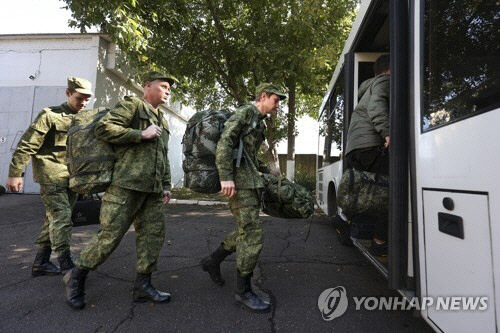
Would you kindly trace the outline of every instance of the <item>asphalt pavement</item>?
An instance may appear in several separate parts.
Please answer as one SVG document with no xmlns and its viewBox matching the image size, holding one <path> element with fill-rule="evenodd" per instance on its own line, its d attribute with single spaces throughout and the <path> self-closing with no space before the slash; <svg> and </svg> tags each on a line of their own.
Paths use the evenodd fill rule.
<svg viewBox="0 0 500 333">
<path fill-rule="evenodd" d="M 306 220 L 285 220 L 262 215 L 265 237 L 264 247 L 253 279 L 257 293 L 273 302 L 272 312 L 265 314 L 254 314 L 242 309 L 233 302 L 236 279 L 235 256 L 230 256 L 222 265 L 222 273 L 227 283 L 222 287 L 215 285 L 201 269 L 200 260 L 216 248 L 235 224 L 227 206 L 210 206 L 173 204 L 165 207 L 166 238 L 158 263 L 158 271 L 153 274 L 153 283 L 158 289 L 172 293 L 172 300 L 169 304 L 132 303 L 132 284 L 135 277 L 135 237 L 133 227 L 128 231 L 119 246 L 106 262 L 88 276 L 86 286 L 88 306 L 80 311 L 73 310 L 66 304 L 61 276 L 31 278 L 31 265 L 37 249 L 34 241 L 43 222 L 44 210 L 38 195 L 0 194 L 0 332 L 257 332 L 432 332 L 428 325 L 412 311 L 356 310 L 354 302 L 350 301 L 346 312 L 341 316 L 329 321 L 324 320 L 318 306 L 318 298 L 325 289 L 343 285 L 350 300 L 353 296 L 362 297 L 400 296 L 397 292 L 387 289 L 387 282 L 355 248 L 340 245 L 336 239 L 334 227 L 327 218 L 317 214 Z M 77 255 L 99 229 L 98 225 L 73 228 L 72 251 Z M 53 253 L 52 260 L 57 262 Z"/>
</svg>

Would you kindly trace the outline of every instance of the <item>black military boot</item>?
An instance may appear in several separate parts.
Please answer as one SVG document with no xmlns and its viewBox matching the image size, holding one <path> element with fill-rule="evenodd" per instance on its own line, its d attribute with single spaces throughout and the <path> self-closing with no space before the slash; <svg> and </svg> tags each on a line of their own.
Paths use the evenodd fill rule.
<svg viewBox="0 0 500 333">
<path fill-rule="evenodd" d="M 151 273 L 145 274 L 137 273 L 136 279 L 134 284 L 133 295 L 133 302 L 144 302 L 149 301 L 157 303 L 168 303 L 172 296 L 168 293 L 157 290 L 151 283 Z"/>
<path fill-rule="evenodd" d="M 266 313 L 270 311 L 271 307 L 270 303 L 259 298 L 253 291 L 251 285 L 251 281 L 252 273 L 247 276 L 243 277 L 238 273 L 237 276 L 237 289 L 235 293 L 235 297 L 236 303 L 243 306 L 248 310 L 252 312 L 259 313 Z"/>
<path fill-rule="evenodd" d="M 72 308 L 77 309 L 82 309 L 86 306 L 85 295 L 85 282 L 87 275 L 89 271 L 85 269 L 81 269 L 76 266 L 64 275 L 63 280 L 65 285 L 67 302 Z"/>
<path fill-rule="evenodd" d="M 221 286 L 226 282 L 221 276 L 220 265 L 224 259 L 232 253 L 232 252 L 225 250 L 222 243 L 212 254 L 206 257 L 201 260 L 202 269 L 210 274 L 211 279 L 218 285 Z"/>
<path fill-rule="evenodd" d="M 70 250 L 68 250 L 70 249 L 66 250 L 57 258 L 60 265 L 60 269 L 63 275 L 64 274 L 65 274 L 70 270 L 75 267 Z"/>
<path fill-rule="evenodd" d="M 32 268 L 32 276 L 37 277 L 43 275 L 61 275 L 61 270 L 55 265 L 50 261 L 51 249 L 50 247 L 44 247 L 39 249 L 36 255 Z"/>
</svg>

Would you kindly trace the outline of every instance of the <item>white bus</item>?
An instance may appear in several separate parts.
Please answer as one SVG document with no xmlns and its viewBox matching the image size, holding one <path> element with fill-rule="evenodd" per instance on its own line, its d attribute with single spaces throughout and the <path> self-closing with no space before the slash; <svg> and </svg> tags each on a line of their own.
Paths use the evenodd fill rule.
<svg viewBox="0 0 500 333">
<path fill-rule="evenodd" d="M 488 297 L 488 309 L 481 311 L 445 311 L 430 307 L 421 310 L 422 317 L 438 332 L 497 332 L 500 313 L 500 246 L 500 3 L 495 0 L 422 0 L 404 1 L 373 0 L 363 1 L 322 103 L 319 117 L 321 138 L 317 153 L 324 158 L 318 160 L 316 194 L 319 205 L 326 215 L 333 217 L 339 213 L 336 194 L 341 175 L 347 166 L 342 156 L 351 114 L 357 102 L 357 90 L 360 83 L 373 75 L 372 64 L 381 54 L 390 53 L 391 61 L 390 116 L 389 253 L 387 266 L 371 256 L 360 242 L 353 241 L 367 258 L 387 277 L 389 287 L 409 297 L 427 298 L 463 296 Z M 342 124 L 343 135 L 333 143 L 332 127 L 335 123 Z M 340 156 L 330 156 L 337 143 L 340 149 Z"/>
</svg>

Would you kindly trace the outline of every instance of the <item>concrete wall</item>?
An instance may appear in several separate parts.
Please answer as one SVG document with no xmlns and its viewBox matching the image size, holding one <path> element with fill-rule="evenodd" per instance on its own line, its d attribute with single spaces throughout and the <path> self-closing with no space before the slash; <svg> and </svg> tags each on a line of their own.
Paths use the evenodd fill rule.
<svg viewBox="0 0 500 333">
<path fill-rule="evenodd" d="M 87 78 L 95 88 L 95 96 L 89 104 L 89 108 L 103 106 L 114 106 L 123 96 L 133 94 L 142 96 L 141 88 L 129 80 L 130 70 L 126 70 L 126 61 L 105 36 L 94 34 L 57 34 L 53 35 L 0 35 L 0 97 L 0 183 L 5 183 L 8 173 L 8 166 L 13 152 L 20 137 L 43 107 L 62 104 L 66 99 L 65 93 L 66 77 L 72 75 Z M 181 142 L 187 117 L 166 106 L 164 111 L 171 127 L 171 138 L 169 155 L 172 173 L 172 183 L 182 187 L 182 151 Z M 24 193 L 35 193 L 39 191 L 38 185 L 32 181 L 31 167 L 29 165 L 26 170 Z"/>
</svg>

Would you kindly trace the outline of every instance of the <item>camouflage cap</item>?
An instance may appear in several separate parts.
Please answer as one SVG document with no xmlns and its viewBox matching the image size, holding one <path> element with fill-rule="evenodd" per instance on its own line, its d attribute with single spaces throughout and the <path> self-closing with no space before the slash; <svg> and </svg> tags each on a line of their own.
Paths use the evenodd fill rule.
<svg viewBox="0 0 500 333">
<path fill-rule="evenodd" d="M 143 83 L 155 81 L 153 80 L 163 80 L 169 82 L 169 83 L 172 87 L 178 80 L 174 77 L 170 75 L 167 75 L 163 73 L 156 71 L 152 71 L 147 73 L 147 74 L 143 76 Z"/>
<path fill-rule="evenodd" d="M 275 85 L 271 83 L 262 83 L 257 86 L 255 94 L 256 94 L 256 97 L 260 96 L 263 92 L 274 94 L 276 94 L 280 99 L 281 100 L 287 99 L 287 95 L 283 92 Z"/>
<path fill-rule="evenodd" d="M 85 79 L 72 76 L 68 76 L 67 81 L 67 87 L 69 90 L 73 90 L 82 94 L 91 95 L 93 94 L 91 90 L 92 86 L 91 82 Z"/>
</svg>

